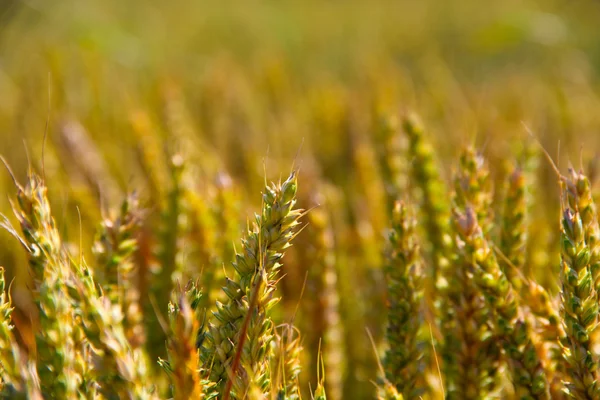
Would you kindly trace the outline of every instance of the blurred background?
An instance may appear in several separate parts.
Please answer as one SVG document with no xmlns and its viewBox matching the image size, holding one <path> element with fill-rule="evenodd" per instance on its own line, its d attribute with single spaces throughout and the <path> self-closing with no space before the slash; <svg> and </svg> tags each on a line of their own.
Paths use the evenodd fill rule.
<svg viewBox="0 0 600 400">
<path fill-rule="evenodd" d="M 0 0 L 0 151 L 22 182 L 29 164 L 46 175 L 55 216 L 71 247 L 91 248 L 97 223 L 131 191 L 136 189 L 149 211 L 160 211 L 173 186 L 179 184 L 196 193 L 214 218 L 211 234 L 228 247 L 238 242 L 259 202 L 264 179 L 275 180 L 300 166 L 300 204 L 307 208 L 318 204 L 328 218 L 324 236 L 335 278 L 325 299 L 319 298 L 319 284 L 311 288 L 311 275 L 318 282 L 322 267 L 310 260 L 310 249 L 322 251 L 309 224 L 287 259 L 282 317 L 293 315 L 305 276 L 309 276 L 304 303 L 334 304 L 342 324 L 335 337 L 344 351 L 330 358 L 342 365 L 339 386 L 354 398 L 368 398 L 376 373 L 375 354 L 364 331 L 367 326 L 380 344 L 385 318 L 382 294 L 381 255 L 390 204 L 408 184 L 391 187 L 385 177 L 393 161 L 397 117 L 410 109 L 420 114 L 447 180 L 461 147 L 474 142 L 490 161 L 496 182 L 503 182 L 509 162 L 536 146 L 524 127 L 525 123 L 557 162 L 590 168 L 600 147 L 600 102 L 598 96 L 600 69 L 600 2 L 583 0 L 433 1 L 248 1 L 244 2 L 99 0 Z M 15 279 L 13 296 L 26 326 L 28 306 L 26 260 L 13 239 L 0 232 L 0 262 Z M 537 223 L 530 267 L 554 293 L 557 279 L 545 270 L 557 268 L 555 227 Z M 556 177 L 544 158 L 539 158 L 535 194 L 538 200 L 532 221 L 552 221 L 559 204 Z M 201 244 L 191 253 L 188 277 L 215 261 L 209 239 Z M 10 215 L 8 199 L 15 192 L 8 172 L 0 174 L 0 211 Z M 317 362 L 308 332 L 305 380 L 315 382 Z M 300 325 L 311 326 L 311 306 L 299 315 Z M 186 176 L 178 183 L 173 172 L 184 159 Z M 232 250 L 219 252 L 218 263 L 228 265 Z M 160 224 L 160 212 L 150 212 L 148 225 Z"/>
</svg>

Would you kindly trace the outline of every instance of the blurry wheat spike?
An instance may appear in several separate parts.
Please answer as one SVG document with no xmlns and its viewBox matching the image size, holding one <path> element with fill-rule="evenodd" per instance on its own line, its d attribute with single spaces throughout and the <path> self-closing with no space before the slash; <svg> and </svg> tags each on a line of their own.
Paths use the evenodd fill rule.
<svg viewBox="0 0 600 400">
<path fill-rule="evenodd" d="M 272 307 L 279 301 L 274 294 L 281 266 L 280 260 L 296 234 L 302 210 L 294 209 L 297 186 L 297 174 L 293 173 L 284 183 L 266 187 L 263 196 L 262 213 L 255 216 L 255 221 L 242 242 L 242 252 L 236 255 L 234 266 L 237 275 L 232 279 L 227 279 L 223 289 L 227 297 L 224 303 L 218 303 L 214 317 L 209 326 L 201 351 L 202 362 L 205 370 L 210 371 L 211 379 L 220 384 L 221 393 L 231 388 L 230 395 L 234 398 L 242 398 L 251 385 L 263 391 L 267 389 L 270 383 L 269 358 L 272 354 L 271 343 L 273 339 L 273 323 L 270 316 Z"/>
<path fill-rule="evenodd" d="M 276 333 L 274 343 L 274 352 L 271 370 L 272 378 L 271 387 L 271 391 L 276 394 L 277 398 L 296 400 L 300 398 L 299 381 L 298 381 L 301 368 L 300 359 L 300 353 L 302 350 L 299 333 L 292 325 L 284 325 L 279 332 Z"/>
<path fill-rule="evenodd" d="M 597 278 L 599 263 L 599 234 L 596 208 L 591 196 L 590 183 L 586 176 L 571 170 L 568 177 L 564 178 L 563 187 L 564 204 L 562 213 L 561 258 L 561 271 L 562 293 L 561 314 L 566 335 L 562 340 L 563 348 L 563 355 L 567 365 L 568 378 L 567 389 L 569 394 L 576 399 L 600 399 L 600 379 L 598 367 L 599 360 L 596 351 L 598 337 L 597 332 L 599 315 L 598 306 Z"/>
<path fill-rule="evenodd" d="M 380 293 L 384 290 L 382 279 L 371 279 L 378 270 L 381 260 L 381 254 L 378 242 L 378 234 L 384 230 L 386 226 L 387 211 L 385 207 L 386 201 L 385 189 L 375 156 L 372 142 L 369 136 L 359 133 L 357 129 L 352 129 L 350 142 L 353 155 L 353 167 L 355 172 L 357 197 L 353 205 L 355 209 L 356 227 L 362 258 L 361 262 L 365 270 L 365 277 L 371 281 L 365 286 L 367 290 L 371 290 Z M 383 299 L 378 296 L 374 295 L 364 297 L 366 307 L 383 307 Z M 367 322 L 377 326 L 382 326 L 384 322 L 381 314 L 373 313 L 365 314 Z"/>
<path fill-rule="evenodd" d="M 385 220 L 387 213 L 385 208 L 386 200 L 386 193 L 384 185 L 371 138 L 368 136 L 356 133 L 351 136 L 351 144 L 353 152 L 353 159 L 356 176 L 359 185 L 358 187 L 367 204 L 363 212 L 356 217 L 363 218 L 363 213 L 365 220 L 372 226 L 371 231 L 379 232 L 385 229 Z"/>
<path fill-rule="evenodd" d="M 505 273 L 516 290 L 520 290 L 523 284 L 521 276 L 526 259 L 525 255 L 527 238 L 527 228 L 526 224 L 527 206 L 527 198 L 525 177 L 523 171 L 518 167 L 513 169 L 508 179 L 506 187 L 506 196 L 502 218 L 501 226 L 500 249 L 510 263 L 503 268 Z"/>
<path fill-rule="evenodd" d="M 406 399 L 418 399 L 422 391 L 418 386 L 418 381 L 425 371 L 420 346 L 417 337 L 422 317 L 420 313 L 422 295 L 422 268 L 418 245 L 415 231 L 416 221 L 404 203 L 397 202 L 395 206 L 392 219 L 392 227 L 389 236 L 389 247 L 385 271 L 387 280 L 389 305 L 387 333 L 388 348 L 384 361 L 386 377 Z"/>
<path fill-rule="evenodd" d="M 42 392 L 61 398 L 67 398 L 76 394 L 82 387 L 83 380 L 80 371 L 85 368 L 79 365 L 85 362 L 76 344 L 77 329 L 75 319 L 76 312 L 68 297 L 65 283 L 72 273 L 71 266 L 51 213 L 46 187 L 40 178 L 30 173 L 26 187 L 17 186 L 17 202 L 13 206 L 15 214 L 20 224 L 23 235 L 22 243 L 28 252 L 31 271 L 35 285 L 34 290 L 34 299 L 39 311 L 40 327 L 36 336 L 37 358 L 37 368 Z"/>
<path fill-rule="evenodd" d="M 189 227 L 190 241 L 189 264 L 196 263 L 201 271 L 201 279 L 203 290 L 203 295 L 201 301 L 204 307 L 208 307 L 212 306 L 221 293 L 220 285 L 224 277 L 221 271 L 223 271 L 222 264 L 218 254 L 220 247 L 217 241 L 217 235 L 220 229 L 218 227 L 211 209 L 210 201 L 196 192 L 189 190 L 185 190 L 184 201 L 185 208 L 189 215 Z M 189 274 L 193 271 L 185 271 Z M 199 273 L 197 269 L 194 273 Z"/>
<path fill-rule="evenodd" d="M 170 297 L 170 293 L 174 283 L 179 277 L 183 268 L 181 256 L 182 242 L 182 238 L 184 231 L 182 224 L 185 219 L 182 208 L 184 187 L 182 180 L 185 167 L 186 167 L 184 158 L 180 155 L 174 155 L 171 160 L 170 166 L 171 178 L 171 189 L 167 197 L 161 216 L 160 241 L 160 247 L 158 255 L 160 266 L 156 282 L 156 290 L 157 300 Z"/>
<path fill-rule="evenodd" d="M 231 176 L 222 170 L 215 178 L 216 194 L 216 200 L 213 212 L 218 225 L 217 233 L 217 240 L 221 261 L 227 264 L 232 262 L 235 256 L 234 241 L 239 236 L 240 224 L 238 213 L 241 207 L 239 190 L 236 183 L 232 180 Z"/>
<path fill-rule="evenodd" d="M 305 296 L 302 300 L 303 310 L 300 316 L 306 320 L 302 327 L 305 345 L 311 356 L 311 363 L 316 367 L 318 363 L 318 358 L 322 356 L 324 372 L 327 377 L 325 384 L 328 397 L 332 400 L 338 400 L 342 399 L 344 364 L 344 355 L 343 328 L 340 313 L 340 298 L 338 286 L 337 258 L 335 252 L 334 234 L 330 215 L 331 205 L 330 197 L 316 191 L 312 196 L 311 204 L 318 205 L 307 215 L 310 234 L 304 236 L 306 243 L 306 252 L 308 267 L 308 273 Z"/>
<path fill-rule="evenodd" d="M 185 151 L 186 157 L 190 159 L 195 167 L 206 169 L 212 172 L 222 167 L 218 154 L 204 141 L 202 136 L 197 132 L 188 109 L 182 92 L 180 88 L 173 84 L 166 84 L 164 91 L 164 115 L 168 131 L 172 140 L 176 143 L 176 151 Z"/>
<path fill-rule="evenodd" d="M 226 173 L 222 172 L 215 179 L 215 184 L 208 185 L 207 190 L 201 194 L 186 188 L 185 192 L 184 203 L 190 219 L 189 225 L 190 241 L 189 245 L 191 249 L 188 257 L 191 261 L 195 262 L 201 271 L 201 281 L 204 293 L 202 304 L 206 307 L 214 307 L 215 300 L 221 300 L 224 294 L 221 288 L 226 272 L 234 257 L 234 240 L 238 239 L 240 227 L 238 212 L 240 207 L 240 196 L 231 179 Z"/>
<path fill-rule="evenodd" d="M 104 280 L 103 285 L 104 295 L 111 299 L 114 304 L 120 306 L 124 315 L 123 324 L 128 339 L 132 347 L 138 347 L 144 344 L 145 338 L 145 332 L 142 324 L 143 320 L 143 315 L 140 308 L 138 283 L 139 277 L 136 265 L 133 258 L 134 254 L 137 250 L 136 234 L 141 224 L 141 212 L 136 194 L 130 195 L 122 202 L 117 218 L 107 218 L 102 223 L 97 236 L 94 248 L 97 264 L 104 272 Z"/>
<path fill-rule="evenodd" d="M 0 398 L 31 399 L 40 400 L 42 399 L 34 368 L 29 368 L 28 362 L 25 358 L 14 337 L 13 332 L 13 326 L 11 320 L 11 315 L 13 308 L 7 293 L 7 288 L 4 273 L 4 268 L 0 267 L 0 379 Z"/>
<path fill-rule="evenodd" d="M 449 266 L 448 253 L 450 246 L 450 205 L 447 199 L 447 191 L 436 164 L 433 150 L 427 139 L 427 135 L 419 119 L 414 115 L 406 115 L 402 121 L 403 130 L 408 139 L 408 152 L 407 157 L 410 163 L 412 183 L 420 192 L 419 198 L 421 210 L 419 217 L 422 221 L 429 243 L 429 251 L 433 264 L 432 276 L 434 284 L 438 284 L 438 278 L 445 279 L 443 270 Z"/>
<path fill-rule="evenodd" d="M 471 399 L 489 396 L 496 386 L 496 373 L 500 364 L 500 344 L 490 325 L 492 313 L 485 301 L 483 294 L 472 279 L 474 273 L 472 260 L 476 255 L 463 246 L 461 235 L 455 234 L 454 243 L 456 253 L 455 268 L 447 275 L 448 285 L 443 295 L 447 296 L 450 310 L 442 315 L 442 331 L 445 337 L 442 349 L 449 399 Z M 453 199 L 455 211 L 468 207 L 473 208 L 475 218 L 481 218 L 484 235 L 491 229 L 491 220 L 489 208 L 491 195 L 488 177 L 489 173 L 482 158 L 472 148 L 467 148 L 461 155 L 458 170 L 455 177 L 455 193 Z"/>
<path fill-rule="evenodd" d="M 406 156 L 408 141 L 406 135 L 399 135 L 399 122 L 397 118 L 384 118 L 379 122 L 377 133 L 380 138 L 380 147 L 379 151 L 382 165 L 382 175 L 386 186 L 386 190 L 388 198 L 388 207 L 393 207 L 394 201 L 400 197 L 405 192 L 408 187 L 409 175 L 408 167 L 409 163 Z"/>
<path fill-rule="evenodd" d="M 518 398 L 549 399 L 549 388 L 543 365 L 536 352 L 531 324 L 524 316 L 518 300 L 518 294 L 502 271 L 492 250 L 484 236 L 472 208 L 468 207 L 463 212 L 457 211 L 455 221 L 459 235 L 462 241 L 460 250 L 471 256 L 472 263 L 471 268 L 472 278 L 483 293 L 490 307 L 494 311 L 495 322 L 494 326 L 498 339 L 502 341 L 509 363 L 515 388 L 515 393 Z"/>
<path fill-rule="evenodd" d="M 140 111 L 131 113 L 130 120 L 132 129 L 132 133 L 138 144 L 136 148 L 136 154 L 149 188 L 150 198 L 156 201 L 161 198 L 165 187 L 167 187 L 168 178 L 166 165 L 167 165 L 161 145 L 161 138 L 149 116 L 146 112 Z"/>
<path fill-rule="evenodd" d="M 97 200 L 108 201 L 109 203 L 117 199 L 120 191 L 117 183 L 108 168 L 101 152 L 81 123 L 75 119 L 63 122 L 57 136 L 58 148 L 60 152 L 64 167 L 72 177 L 81 177 L 88 187 L 96 196 Z"/>
<path fill-rule="evenodd" d="M 186 288 L 176 288 L 173 292 L 173 299 L 169 304 L 169 331 L 167 339 L 168 361 L 160 360 L 159 362 L 168 373 L 171 383 L 171 389 L 175 400 L 211 398 L 209 385 L 201 379 L 198 349 L 196 345 L 198 333 L 199 333 L 201 316 L 198 307 L 202 294 L 195 283 L 189 282 Z"/>
<path fill-rule="evenodd" d="M 170 179 L 170 189 L 162 205 L 159 223 L 156 253 L 156 263 L 149 277 L 151 294 L 157 305 L 168 303 L 175 282 L 181 279 L 184 268 L 183 262 L 184 256 L 183 252 L 187 231 L 187 217 L 184 213 L 183 197 L 184 189 L 182 180 L 186 164 L 184 159 L 181 155 L 177 154 L 171 157 L 169 165 Z M 148 341 L 151 356 L 155 358 L 163 354 L 163 346 L 165 338 L 164 333 L 160 326 L 159 321 L 152 303 L 148 301 L 145 308 L 146 327 L 148 331 Z"/>
</svg>

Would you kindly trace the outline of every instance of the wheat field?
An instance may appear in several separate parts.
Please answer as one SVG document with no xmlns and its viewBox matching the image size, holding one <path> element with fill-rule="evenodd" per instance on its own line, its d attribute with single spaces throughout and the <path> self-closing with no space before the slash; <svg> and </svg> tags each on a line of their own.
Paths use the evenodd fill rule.
<svg viewBox="0 0 600 400">
<path fill-rule="evenodd" d="M 0 182 L 0 397 L 24 399 L 600 399 L 600 220 L 596 203 L 600 197 L 600 34 L 596 27 L 600 4 L 593 1 L 532 0 L 486 3 L 474 1 L 254 1 L 217 4 L 205 1 L 5 0 L 0 3 Z"/>
</svg>

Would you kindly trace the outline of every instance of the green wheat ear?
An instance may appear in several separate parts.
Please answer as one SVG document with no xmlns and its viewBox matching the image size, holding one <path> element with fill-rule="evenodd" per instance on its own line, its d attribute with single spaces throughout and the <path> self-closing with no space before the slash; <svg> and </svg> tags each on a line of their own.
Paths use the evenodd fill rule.
<svg viewBox="0 0 600 400">
<path fill-rule="evenodd" d="M 242 243 L 242 253 L 236 255 L 236 260 L 233 265 L 237 273 L 233 279 L 227 279 L 223 290 L 228 297 L 224 303 L 217 302 L 217 309 L 205 335 L 205 342 L 201 349 L 201 359 L 205 370 L 210 371 L 210 376 L 213 381 L 219 383 L 221 394 L 225 393 L 230 389 L 233 398 L 241 398 L 252 385 L 257 390 L 265 391 L 269 387 L 271 379 L 268 359 L 272 356 L 273 322 L 270 316 L 272 308 L 279 300 L 275 295 L 277 280 L 282 266 L 280 262 L 286 249 L 291 245 L 291 241 L 297 233 L 302 210 L 295 209 L 297 185 L 296 173 L 293 174 L 283 183 L 266 187 L 263 196 L 262 213 L 255 216 L 255 221 Z"/>
<path fill-rule="evenodd" d="M 537 354 L 531 325 L 520 306 L 517 293 L 500 267 L 494 254 L 477 221 L 475 213 L 472 208 L 467 207 L 463 214 L 458 213 L 455 217 L 455 221 L 463 246 L 462 251 L 471 256 L 472 263 L 471 268 L 473 279 L 484 295 L 489 306 L 493 310 L 495 319 L 494 329 L 498 339 L 503 343 L 506 355 L 508 359 L 515 388 L 515 393 L 518 398 L 535 399 L 550 399 L 549 386 L 542 363 Z"/>
<path fill-rule="evenodd" d="M 389 347 L 385 355 L 384 363 L 387 380 L 396 387 L 399 393 L 403 394 L 406 399 L 416 399 L 421 396 L 423 388 L 418 385 L 424 366 L 422 351 L 422 345 L 417 338 L 422 319 L 420 312 L 422 307 L 423 289 L 423 277 L 422 264 L 419 247 L 415 231 L 416 219 L 404 203 L 397 202 L 393 212 L 391 231 L 388 238 L 389 246 L 385 270 L 388 288 L 388 298 L 389 306 L 387 331 L 386 335 Z"/>
<path fill-rule="evenodd" d="M 456 267 L 447 275 L 448 283 L 447 288 L 443 293 L 449 309 L 442 316 L 442 327 L 445 338 L 442 349 L 443 363 L 447 381 L 449 399 L 473 399 L 489 396 L 497 387 L 497 372 L 500 365 L 501 352 L 500 341 L 494 334 L 490 321 L 493 317 L 493 312 L 486 302 L 483 294 L 472 278 L 474 273 L 473 268 L 474 249 L 464 246 L 463 240 L 455 225 L 453 261 Z M 453 213 L 460 214 L 465 208 L 472 208 L 474 218 L 480 225 L 485 238 L 489 237 L 493 222 L 490 209 L 492 199 L 490 173 L 484 158 L 470 146 L 462 151 L 459 161 L 459 166 L 454 178 Z"/>
<path fill-rule="evenodd" d="M 561 239 L 561 273 L 562 291 L 561 315 L 566 336 L 561 340 L 568 374 L 566 389 L 569 395 L 577 399 L 594 399 L 600 397 L 600 379 L 598 367 L 599 360 L 595 348 L 598 344 L 597 331 L 599 316 L 597 287 L 598 259 L 598 218 L 590 190 L 589 181 L 585 175 L 571 170 L 569 176 L 563 179 L 563 194 L 567 203 L 563 205 Z"/>
</svg>

